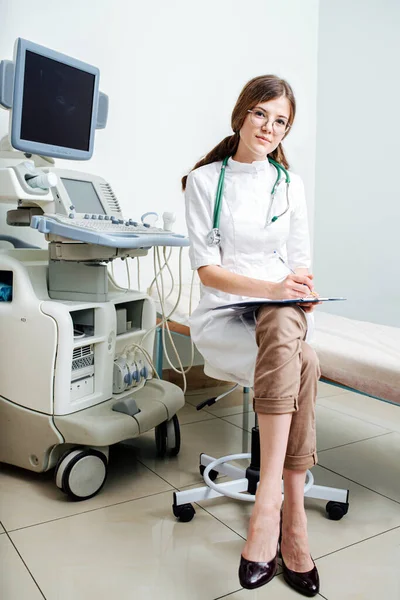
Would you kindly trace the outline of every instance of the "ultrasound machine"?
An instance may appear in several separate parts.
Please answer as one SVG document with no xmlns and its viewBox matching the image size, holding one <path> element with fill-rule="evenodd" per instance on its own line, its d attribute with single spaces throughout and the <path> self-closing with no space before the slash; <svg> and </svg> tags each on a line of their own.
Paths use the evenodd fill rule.
<svg viewBox="0 0 400 600">
<path fill-rule="evenodd" d="M 158 454 L 178 454 L 180 445 L 179 421 L 175 413 L 185 404 L 181 388 L 157 378 L 151 359 L 156 328 L 156 312 L 153 300 L 145 293 L 120 287 L 109 274 L 107 266 L 113 259 L 145 256 L 153 246 L 188 246 L 187 237 L 172 232 L 167 218 L 163 228 L 156 228 L 144 219 L 123 217 L 118 199 L 109 183 L 101 177 L 80 171 L 56 168 L 54 159 L 87 160 L 93 155 L 95 129 L 106 128 L 109 98 L 99 90 L 99 69 L 73 58 L 20 38 L 16 41 L 14 59 L 0 61 L 0 105 L 11 112 L 9 135 L 0 142 L 0 202 L 8 205 L 6 233 L 0 236 L 0 341 L 0 461 L 38 472 L 55 469 L 55 484 L 72 498 L 82 500 L 95 495 L 105 483 L 110 446 L 136 437 L 155 428 Z M 41 245 L 32 244 L 32 229 L 43 236 Z"/>
</svg>

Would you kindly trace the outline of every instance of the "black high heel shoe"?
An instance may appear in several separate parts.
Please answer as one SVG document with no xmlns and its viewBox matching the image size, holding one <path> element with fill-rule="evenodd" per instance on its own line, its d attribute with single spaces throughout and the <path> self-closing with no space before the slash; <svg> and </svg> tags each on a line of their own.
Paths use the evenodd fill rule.
<svg viewBox="0 0 400 600">
<path fill-rule="evenodd" d="M 280 528 L 280 533 L 278 547 L 279 548 L 278 552 L 281 559 L 284 579 L 288 585 L 298 592 L 308 597 L 312 597 L 318 594 L 320 587 L 319 576 L 317 568 L 313 559 L 312 559 L 314 566 L 310 571 L 304 572 L 297 572 L 289 569 L 285 564 L 282 554 L 281 546 L 282 536 L 282 519 L 281 517 Z"/>
<path fill-rule="evenodd" d="M 239 567 L 239 581 L 241 586 L 246 589 L 255 589 L 264 585 L 270 582 L 276 574 L 278 567 L 278 554 L 279 542 L 278 544 L 276 556 L 271 561 L 263 562 L 250 561 L 246 559 L 241 555 L 241 559 Z"/>
<path fill-rule="evenodd" d="M 246 589 L 255 589 L 264 585 L 270 582 L 276 574 L 278 565 L 277 560 L 277 553 L 272 560 L 267 562 L 262 562 L 250 561 L 241 556 L 241 559 L 239 567 L 239 580 L 242 587 Z"/>
</svg>

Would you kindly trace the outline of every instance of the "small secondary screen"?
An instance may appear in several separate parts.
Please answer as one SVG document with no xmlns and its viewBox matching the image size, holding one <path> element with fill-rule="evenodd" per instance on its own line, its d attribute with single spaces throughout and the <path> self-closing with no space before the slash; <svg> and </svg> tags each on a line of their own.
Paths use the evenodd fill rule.
<svg viewBox="0 0 400 600">
<path fill-rule="evenodd" d="M 92 183 L 87 181 L 69 179 L 65 178 L 60 178 L 67 192 L 72 203 L 75 207 L 76 212 L 81 213 L 105 214 L 105 211 Z"/>
</svg>

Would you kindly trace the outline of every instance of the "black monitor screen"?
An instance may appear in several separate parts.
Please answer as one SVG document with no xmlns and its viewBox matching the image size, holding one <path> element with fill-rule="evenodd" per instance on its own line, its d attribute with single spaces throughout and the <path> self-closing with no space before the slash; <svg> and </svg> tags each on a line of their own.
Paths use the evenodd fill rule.
<svg viewBox="0 0 400 600">
<path fill-rule="evenodd" d="M 95 75 L 32 52 L 26 50 L 21 127 L 20 139 L 85 151 L 89 150 L 95 79 Z"/>
</svg>

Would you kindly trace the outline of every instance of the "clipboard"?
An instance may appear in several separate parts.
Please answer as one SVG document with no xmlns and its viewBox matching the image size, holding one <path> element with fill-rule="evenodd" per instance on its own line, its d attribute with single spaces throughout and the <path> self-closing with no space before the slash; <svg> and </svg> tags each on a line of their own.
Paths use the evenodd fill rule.
<svg viewBox="0 0 400 600">
<path fill-rule="evenodd" d="M 257 299 L 239 302 L 216 307 L 212 310 L 232 309 L 237 312 L 242 313 L 252 311 L 264 305 L 297 305 L 313 303 L 337 301 L 344 301 L 347 299 L 343 297 L 316 297 L 315 296 L 297 299 L 283 299 L 279 300 L 265 299 Z"/>
</svg>

